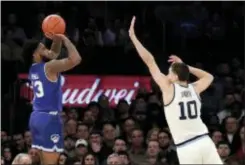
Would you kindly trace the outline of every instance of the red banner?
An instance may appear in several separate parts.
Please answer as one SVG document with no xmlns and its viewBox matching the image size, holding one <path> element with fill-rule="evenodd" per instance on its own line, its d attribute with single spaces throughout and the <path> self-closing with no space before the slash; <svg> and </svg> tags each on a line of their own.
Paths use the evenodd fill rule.
<svg viewBox="0 0 245 165">
<path fill-rule="evenodd" d="M 132 100 L 136 96 L 138 88 L 142 87 L 147 88 L 145 89 L 150 90 L 150 77 L 132 76 L 98 76 L 90 75 L 92 76 L 70 75 L 63 75 L 62 79 L 63 89 L 63 105 L 68 106 L 77 107 L 84 106 L 88 104 L 92 101 L 97 101 L 101 94 L 105 94 L 109 98 L 110 106 L 115 106 L 120 99 L 124 99 L 130 104 Z M 32 88 L 29 83 L 24 83 L 21 88 L 21 96 L 31 101 L 33 95 L 31 89 Z M 21 79 L 27 79 L 27 74 L 20 74 L 19 77 Z"/>
</svg>

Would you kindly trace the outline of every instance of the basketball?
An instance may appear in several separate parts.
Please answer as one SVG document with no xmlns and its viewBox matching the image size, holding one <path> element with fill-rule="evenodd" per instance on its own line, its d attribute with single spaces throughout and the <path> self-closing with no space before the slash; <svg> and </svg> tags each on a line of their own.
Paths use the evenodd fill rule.
<svg viewBox="0 0 245 165">
<path fill-rule="evenodd" d="M 45 35 L 48 37 L 47 35 L 48 33 L 57 34 L 63 34 L 65 33 L 66 25 L 65 21 L 64 20 L 61 16 L 54 14 L 50 15 L 49 15 L 43 20 L 42 25 L 42 29 Z"/>
</svg>

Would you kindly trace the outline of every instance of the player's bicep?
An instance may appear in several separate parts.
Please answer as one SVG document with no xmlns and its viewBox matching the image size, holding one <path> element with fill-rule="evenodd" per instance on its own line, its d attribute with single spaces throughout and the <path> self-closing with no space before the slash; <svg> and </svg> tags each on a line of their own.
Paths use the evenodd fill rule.
<svg viewBox="0 0 245 165">
<path fill-rule="evenodd" d="M 163 72 L 162 74 L 156 63 L 154 62 L 153 62 L 149 65 L 148 66 L 149 70 L 152 76 L 152 77 L 154 80 L 158 85 L 161 89 L 164 89 L 169 87 L 170 85 L 170 83 L 166 76 L 165 74 L 164 76 Z"/>
<path fill-rule="evenodd" d="M 63 58 L 65 59 L 57 60 L 52 60 L 46 63 L 46 71 L 54 73 L 58 73 L 66 71 L 75 67 L 77 64 L 73 62 L 74 61 L 67 59 L 69 58 Z"/>
<path fill-rule="evenodd" d="M 210 86 L 213 81 L 214 77 L 213 79 L 213 76 L 208 76 L 210 77 L 205 77 L 200 79 L 197 81 L 193 83 L 193 86 L 195 90 L 198 94 L 200 94 L 204 91 Z"/>
</svg>

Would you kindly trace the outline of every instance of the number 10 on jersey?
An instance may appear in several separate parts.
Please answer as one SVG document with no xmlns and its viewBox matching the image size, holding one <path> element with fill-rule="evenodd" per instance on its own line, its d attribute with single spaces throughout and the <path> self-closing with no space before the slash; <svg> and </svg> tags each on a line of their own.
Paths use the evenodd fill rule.
<svg viewBox="0 0 245 165">
<path fill-rule="evenodd" d="M 185 102 L 181 102 L 179 103 L 180 109 L 180 115 L 179 119 L 182 120 L 192 119 L 196 119 L 198 115 L 197 108 L 197 106 L 196 101 L 192 100 L 194 101 Z"/>
</svg>

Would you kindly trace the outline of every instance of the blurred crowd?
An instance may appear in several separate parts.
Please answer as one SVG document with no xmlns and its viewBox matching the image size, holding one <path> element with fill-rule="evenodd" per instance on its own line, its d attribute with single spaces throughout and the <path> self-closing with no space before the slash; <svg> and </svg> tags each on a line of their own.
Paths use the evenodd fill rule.
<svg viewBox="0 0 245 165">
<path fill-rule="evenodd" d="M 31 148 L 31 135 L 28 129 L 28 121 L 32 108 L 30 102 L 20 97 L 18 89 L 19 83 L 17 75 L 22 72 L 27 73 L 29 64 L 23 58 L 22 50 L 24 43 L 28 40 L 41 40 L 43 36 L 40 27 L 41 22 L 46 15 L 52 13 L 57 13 L 66 19 L 67 27 L 67 34 L 76 46 L 84 60 L 81 65 L 66 74 L 98 74 L 148 75 L 148 71 L 138 57 L 128 37 L 127 29 L 133 14 L 137 16 L 136 32 L 143 44 L 152 51 L 162 71 L 166 71 L 167 66 L 166 60 L 169 53 L 175 53 L 179 55 L 189 64 L 210 71 L 215 77 L 215 81 L 208 90 L 201 95 L 202 101 L 202 118 L 210 130 L 210 136 L 216 145 L 218 152 L 224 163 L 235 165 L 245 164 L 245 132 L 244 105 L 245 101 L 244 82 L 244 49 L 243 45 L 244 39 L 244 4 L 237 2 L 115 2 L 60 2 L 2 2 L 1 54 L 2 66 L 2 96 L 1 163 L 7 165 L 11 164 L 15 156 L 21 153 L 27 153 L 35 165 L 40 164 L 40 158 L 37 151 Z M 110 101 L 106 95 L 101 95 L 97 102 L 91 102 L 84 108 L 65 107 L 61 115 L 64 125 L 65 152 L 60 155 L 59 164 L 94 165 L 171 165 L 179 164 L 175 147 L 165 118 L 161 94 L 156 84 L 152 81 L 151 92 L 141 87 L 131 104 L 121 99 L 115 107 L 110 107 Z M 66 51 L 62 50 L 61 58 L 66 56 Z"/>
</svg>

